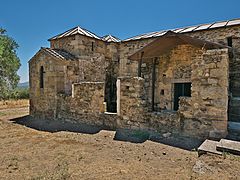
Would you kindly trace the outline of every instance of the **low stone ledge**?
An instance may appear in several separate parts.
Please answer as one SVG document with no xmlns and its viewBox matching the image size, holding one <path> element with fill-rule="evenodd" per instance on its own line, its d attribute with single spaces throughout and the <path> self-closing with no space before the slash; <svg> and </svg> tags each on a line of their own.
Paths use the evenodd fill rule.
<svg viewBox="0 0 240 180">
<path fill-rule="evenodd" d="M 159 131 L 178 131 L 180 126 L 180 121 L 178 113 L 176 112 L 170 111 L 172 112 L 164 111 L 162 112 L 149 112 L 142 115 L 140 119 L 134 118 L 127 118 L 121 117 L 123 118 L 118 119 L 118 127 L 121 128 L 144 130 Z"/>
</svg>

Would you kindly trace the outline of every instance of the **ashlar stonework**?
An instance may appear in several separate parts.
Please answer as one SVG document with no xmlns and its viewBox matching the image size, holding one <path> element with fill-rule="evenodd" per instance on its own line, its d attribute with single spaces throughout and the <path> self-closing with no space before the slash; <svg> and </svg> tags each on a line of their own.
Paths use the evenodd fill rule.
<svg viewBox="0 0 240 180">
<path fill-rule="evenodd" d="M 100 126 L 111 129 L 122 128 L 169 132 L 177 131 L 190 136 L 196 136 L 202 138 L 221 138 L 227 135 L 229 122 L 240 122 L 240 74 L 239 70 L 240 64 L 240 24 L 234 23 L 227 26 L 191 31 L 184 31 L 180 33 L 169 31 L 158 35 L 132 39 L 122 41 L 112 36 L 106 39 L 77 27 L 50 39 L 50 48 L 41 48 L 29 62 L 30 92 L 30 116 L 45 118 L 59 121 L 61 120 Z"/>
</svg>

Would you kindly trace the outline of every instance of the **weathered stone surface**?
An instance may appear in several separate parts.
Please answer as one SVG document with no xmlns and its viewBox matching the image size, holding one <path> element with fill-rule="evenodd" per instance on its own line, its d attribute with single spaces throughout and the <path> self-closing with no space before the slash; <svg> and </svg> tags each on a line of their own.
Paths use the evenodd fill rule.
<svg viewBox="0 0 240 180">
<path fill-rule="evenodd" d="M 121 119 L 118 125 L 119 127 L 135 129 L 156 130 L 168 130 L 169 132 L 172 127 L 171 131 L 175 131 L 179 130 L 179 115 L 175 112 L 151 112 L 149 106 L 146 102 L 146 92 L 144 84 L 145 79 L 138 77 L 121 77 L 117 80 L 119 81 L 118 92 L 119 95 L 118 98 L 120 108 L 118 114 Z"/>
<path fill-rule="evenodd" d="M 104 82 L 81 82 L 83 83 L 79 83 L 73 84 L 73 91 L 72 96 L 73 102 L 79 102 L 81 103 L 77 103 L 77 107 L 74 107 L 74 105 L 68 105 L 72 108 L 75 108 L 82 111 L 87 112 L 92 112 L 103 113 L 104 111 L 104 103 L 103 105 L 104 99 Z"/>
<path fill-rule="evenodd" d="M 240 142 L 229 140 L 225 139 L 221 139 L 219 143 L 216 148 L 218 151 L 227 152 L 231 152 L 229 153 L 240 155 Z"/>
<path fill-rule="evenodd" d="M 218 151 L 217 152 L 217 147 L 220 143 L 217 141 L 215 141 L 209 140 L 208 139 L 206 140 L 202 143 L 198 149 L 198 154 L 200 155 L 204 153 L 211 153 L 215 154 L 222 155 L 222 152 Z"/>
<path fill-rule="evenodd" d="M 182 128 L 189 133 L 195 129 L 198 129 L 198 133 L 194 132 L 192 133 L 207 137 L 210 136 L 213 138 L 220 137 L 225 137 L 227 133 L 227 125 L 228 117 L 227 113 L 228 105 L 228 61 L 229 63 L 228 51 L 229 50 L 225 49 L 220 50 L 212 50 L 204 52 L 203 55 L 193 61 L 195 71 L 192 71 L 192 98 L 181 98 L 179 112 L 182 118 L 183 124 Z M 205 72 L 210 72 L 208 77 L 204 77 Z M 213 61 L 217 66 L 212 66 Z M 201 81 L 206 78 L 209 81 Z M 212 68 L 209 68 L 208 64 L 212 64 L 209 66 Z M 214 83 L 212 83 L 212 79 L 214 79 Z M 201 74 L 198 72 L 203 72 Z"/>
<path fill-rule="evenodd" d="M 224 28 L 185 33 L 187 35 L 198 38 L 227 45 L 227 37 L 233 37 L 232 41 L 233 49 L 206 50 L 205 48 L 194 47 L 188 44 L 177 44 L 170 50 L 157 57 L 155 70 L 156 78 L 155 82 L 154 110 L 158 112 L 152 112 L 152 107 L 153 68 L 152 59 L 144 58 L 141 67 L 141 78 L 134 78 L 138 73 L 138 61 L 131 61 L 128 57 L 157 38 L 152 38 L 116 43 L 110 43 L 80 35 L 71 36 L 50 41 L 51 48 L 64 50 L 75 56 L 76 60 L 66 60 L 52 56 L 42 51 L 36 54 L 29 63 L 30 73 L 30 114 L 34 116 L 42 116 L 55 119 L 59 118 L 71 121 L 80 121 L 91 124 L 104 125 L 111 127 L 121 127 L 141 129 L 158 130 L 171 129 L 176 130 L 180 129 L 185 133 L 192 135 L 204 137 L 222 137 L 226 135 L 227 131 L 228 110 L 230 114 L 230 119 L 236 120 L 240 116 L 236 96 L 240 96 L 240 73 L 238 72 L 240 67 L 240 37 L 239 39 L 240 26 L 233 26 Z M 178 112 L 173 112 L 174 102 L 174 83 L 187 83 L 192 83 L 191 92 L 191 97 L 181 97 L 179 102 L 180 106 Z M 104 113 L 105 109 L 116 109 L 111 107 L 115 106 L 117 100 L 116 81 L 119 76 L 119 83 L 118 96 L 120 99 L 118 108 L 118 115 Z M 40 69 L 41 65 L 44 69 L 44 88 L 40 88 Z M 230 103 L 228 108 L 228 97 L 230 97 Z"/>
</svg>

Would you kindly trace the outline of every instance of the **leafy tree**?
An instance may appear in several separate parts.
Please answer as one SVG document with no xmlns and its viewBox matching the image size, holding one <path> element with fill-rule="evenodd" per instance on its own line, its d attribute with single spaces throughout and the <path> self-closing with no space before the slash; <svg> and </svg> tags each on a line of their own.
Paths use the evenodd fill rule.
<svg viewBox="0 0 240 180">
<path fill-rule="evenodd" d="M 16 49 L 18 48 L 18 44 L 12 38 L 7 35 L 6 34 L 6 30 L 0 28 L 0 99 L 7 99 L 8 97 L 11 93 L 16 87 L 18 83 L 20 78 L 17 74 L 17 72 L 20 67 L 20 61 L 16 53 Z"/>
<path fill-rule="evenodd" d="M 29 99 L 29 88 L 18 88 L 20 87 L 17 88 L 13 91 L 12 91 L 10 95 L 10 99 Z"/>
</svg>

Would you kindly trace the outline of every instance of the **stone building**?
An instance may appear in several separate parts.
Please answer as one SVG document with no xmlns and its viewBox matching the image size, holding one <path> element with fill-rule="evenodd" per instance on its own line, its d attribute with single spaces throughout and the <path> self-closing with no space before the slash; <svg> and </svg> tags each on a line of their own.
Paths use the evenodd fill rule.
<svg viewBox="0 0 240 180">
<path fill-rule="evenodd" d="M 110 35 L 100 37 L 85 29 L 78 27 L 69 30 L 50 39 L 50 48 L 41 48 L 32 58 L 29 62 L 30 82 L 30 114 L 35 117 L 39 117 L 76 122 L 82 122 L 110 128 L 123 128 L 165 131 L 177 131 L 192 136 L 218 138 L 225 137 L 228 132 L 228 124 L 237 125 L 240 121 L 240 90 L 240 19 L 232 20 L 149 33 L 122 40 Z"/>
</svg>

